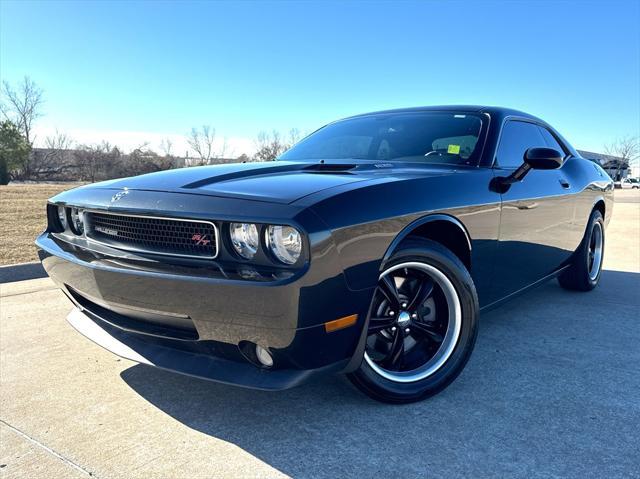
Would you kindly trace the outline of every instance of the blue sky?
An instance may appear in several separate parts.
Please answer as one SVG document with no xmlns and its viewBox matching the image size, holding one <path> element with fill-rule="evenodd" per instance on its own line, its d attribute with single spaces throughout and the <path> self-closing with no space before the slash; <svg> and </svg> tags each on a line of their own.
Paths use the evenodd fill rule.
<svg viewBox="0 0 640 479">
<path fill-rule="evenodd" d="M 510 106 L 541 116 L 561 131 L 576 147 L 601 151 L 602 145 L 624 135 L 640 134 L 640 1 L 577 2 L 275 2 L 17 2 L 0 0 L 0 77 L 13 83 L 27 74 L 46 91 L 45 115 L 37 122 L 41 138 L 56 128 L 70 133 L 78 142 L 93 142 L 102 137 L 116 143 L 151 141 L 152 145 L 167 135 L 182 149 L 181 138 L 193 125 L 212 124 L 221 136 L 229 137 L 238 155 L 249 148 L 259 130 L 300 128 L 305 133 L 331 120 L 366 111 L 407 106 L 468 103 Z"/>
</svg>

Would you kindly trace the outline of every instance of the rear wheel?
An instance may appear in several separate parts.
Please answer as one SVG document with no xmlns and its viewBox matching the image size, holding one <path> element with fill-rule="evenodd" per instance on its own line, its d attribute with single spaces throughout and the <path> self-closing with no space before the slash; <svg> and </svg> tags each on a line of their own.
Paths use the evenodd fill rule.
<svg viewBox="0 0 640 479">
<path fill-rule="evenodd" d="M 410 240 L 394 255 L 380 276 L 371 306 L 364 356 L 360 368 L 348 377 L 361 390 L 373 398 L 384 402 L 401 403 L 417 401 L 438 393 L 453 381 L 464 367 L 472 351 L 477 334 L 478 304 L 474 285 L 467 270 L 455 255 L 438 243 L 426 240 Z"/>
<path fill-rule="evenodd" d="M 569 268 L 561 273 L 558 278 L 559 284 L 565 289 L 581 291 L 589 291 L 596 287 L 600 278 L 604 253 L 605 232 L 604 227 L 604 221 L 602 215 L 599 210 L 594 210 L 591 215 L 585 235 L 580 245 L 574 254 Z"/>
</svg>

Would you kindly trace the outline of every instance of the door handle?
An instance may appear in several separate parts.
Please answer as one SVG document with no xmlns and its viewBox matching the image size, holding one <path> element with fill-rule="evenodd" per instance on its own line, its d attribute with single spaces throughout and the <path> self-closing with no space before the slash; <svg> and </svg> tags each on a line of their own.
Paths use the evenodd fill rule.
<svg viewBox="0 0 640 479">
<path fill-rule="evenodd" d="M 561 178 L 560 177 L 559 182 L 564 189 L 566 189 L 570 188 L 570 183 L 565 179 Z"/>
</svg>

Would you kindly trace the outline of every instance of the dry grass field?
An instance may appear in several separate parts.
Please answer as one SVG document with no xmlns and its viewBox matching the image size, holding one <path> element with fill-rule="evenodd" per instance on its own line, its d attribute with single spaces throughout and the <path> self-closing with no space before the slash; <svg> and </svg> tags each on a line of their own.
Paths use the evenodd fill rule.
<svg viewBox="0 0 640 479">
<path fill-rule="evenodd" d="M 46 227 L 46 219 L 45 208 L 47 199 L 62 191 L 78 186 L 78 183 L 62 183 L 56 184 L 48 183 L 46 184 L 12 184 L 5 186 L 0 186 L 0 223 L 2 227 L 0 231 L 0 265 L 13 264 L 38 260 L 34 243 L 35 237 Z"/>
</svg>

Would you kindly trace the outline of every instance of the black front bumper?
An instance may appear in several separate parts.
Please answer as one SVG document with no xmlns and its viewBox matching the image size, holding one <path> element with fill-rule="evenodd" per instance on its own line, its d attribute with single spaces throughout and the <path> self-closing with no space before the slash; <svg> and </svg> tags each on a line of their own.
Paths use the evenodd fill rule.
<svg viewBox="0 0 640 479">
<path fill-rule="evenodd" d="M 361 357 L 362 333 L 372 290 L 351 291 L 341 271 L 326 274 L 333 269 L 319 260 L 300 274 L 268 281 L 245 278 L 214 263 L 208 268 L 169 267 L 163 263 L 139 262 L 133 256 L 117 251 L 92 251 L 61 240 L 51 233 L 43 233 L 36 241 L 43 266 L 51 278 L 58 284 L 77 307 L 69 316 L 69 322 L 83 334 L 98 344 L 121 356 L 165 369 L 220 382 L 255 388 L 273 390 L 290 388 L 318 373 L 348 371 L 358 366 Z M 262 368 L 247 356 L 246 350 L 257 345 L 267 348 L 275 364 L 269 369 Z M 358 315 L 357 324 L 328 334 L 323 323 L 354 314 Z"/>
<path fill-rule="evenodd" d="M 79 332 L 97 344 L 121 357 L 174 372 L 223 383 L 264 390 L 282 390 L 297 386 L 309 378 L 318 374 L 343 371 L 349 363 L 347 359 L 319 368 L 310 370 L 290 369 L 265 369 L 257 367 L 245 361 L 228 359 L 221 356 L 216 356 L 216 346 L 212 344 L 208 346 L 202 343 L 197 345 L 185 343 L 181 344 L 171 341 L 125 331 L 102 320 L 88 311 L 75 308 L 68 316 L 69 323 Z"/>
</svg>

